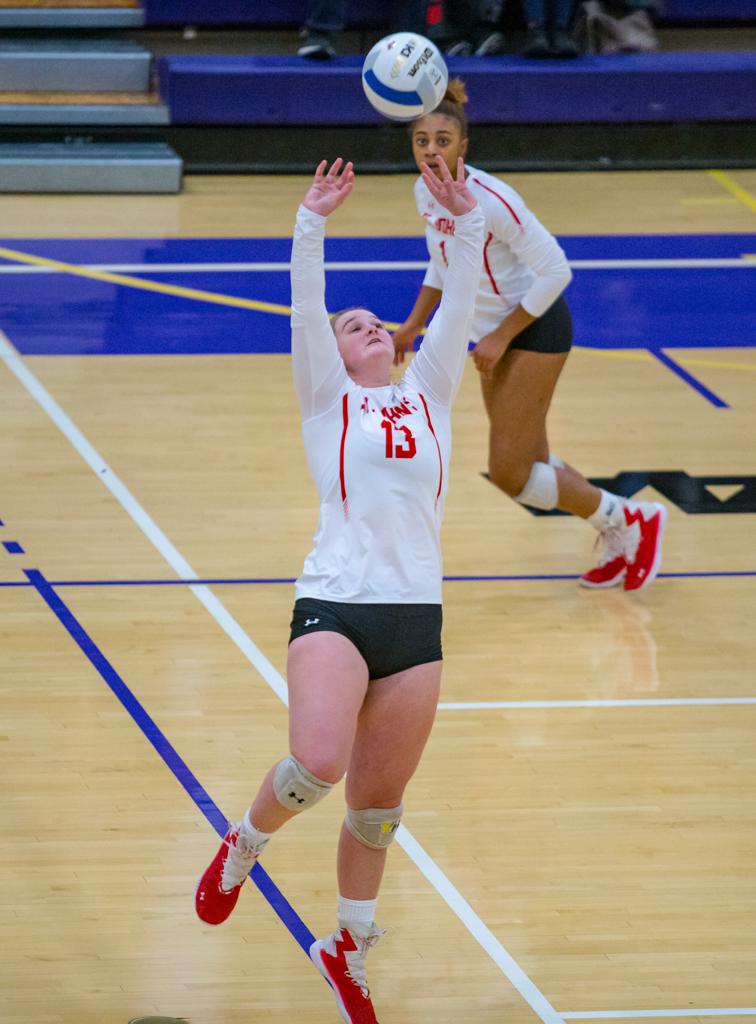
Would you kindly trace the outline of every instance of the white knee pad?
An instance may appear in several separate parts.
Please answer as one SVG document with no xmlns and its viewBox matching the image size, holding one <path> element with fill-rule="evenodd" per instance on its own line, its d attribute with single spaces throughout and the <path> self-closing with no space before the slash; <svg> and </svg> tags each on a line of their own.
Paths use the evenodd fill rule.
<svg viewBox="0 0 756 1024">
<path fill-rule="evenodd" d="M 529 478 L 521 492 L 514 497 L 517 502 L 543 510 L 550 510 L 556 507 L 558 500 L 558 483 L 554 467 L 541 462 L 534 462 Z"/>
<path fill-rule="evenodd" d="M 550 453 L 548 462 L 550 466 L 554 467 L 555 469 L 564 468 L 565 464 L 563 460 L 557 455 L 553 453 Z"/>
<path fill-rule="evenodd" d="M 333 784 L 317 778 L 293 757 L 289 756 L 280 762 L 276 767 L 273 782 L 274 791 L 277 799 L 284 807 L 297 813 L 310 808 L 324 798 L 333 789 Z"/>
<path fill-rule="evenodd" d="M 360 810 L 347 809 L 345 824 L 352 835 L 365 846 L 378 850 L 388 847 L 392 842 L 401 821 L 404 806 L 400 804 L 397 808 L 372 808 Z"/>
</svg>

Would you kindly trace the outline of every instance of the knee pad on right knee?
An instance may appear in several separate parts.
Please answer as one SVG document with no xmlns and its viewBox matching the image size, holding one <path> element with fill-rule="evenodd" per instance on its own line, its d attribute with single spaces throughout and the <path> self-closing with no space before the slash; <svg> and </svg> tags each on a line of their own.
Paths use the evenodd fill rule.
<svg viewBox="0 0 756 1024">
<path fill-rule="evenodd" d="M 558 482 L 554 466 L 541 462 L 535 462 L 532 467 L 530 475 L 523 489 L 514 499 L 519 503 L 543 510 L 550 510 L 556 508 L 558 501 Z"/>
<path fill-rule="evenodd" d="M 345 820 L 345 824 L 350 833 L 362 844 L 372 849 L 379 850 L 388 847 L 393 841 L 401 820 L 403 809 L 403 804 L 393 808 L 371 808 L 359 810 L 348 808 Z"/>
<path fill-rule="evenodd" d="M 334 784 L 320 779 L 313 775 L 295 757 L 289 756 L 280 762 L 276 767 L 273 779 L 273 786 L 276 798 L 286 808 L 297 813 L 309 809 L 325 797 L 332 789 Z"/>
</svg>

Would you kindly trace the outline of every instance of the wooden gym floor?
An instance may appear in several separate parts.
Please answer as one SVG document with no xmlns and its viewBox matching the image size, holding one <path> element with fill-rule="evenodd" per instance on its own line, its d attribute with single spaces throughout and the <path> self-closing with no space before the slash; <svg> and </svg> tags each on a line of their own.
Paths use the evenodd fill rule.
<svg viewBox="0 0 756 1024">
<path fill-rule="evenodd" d="M 336 1021 L 332 996 L 299 948 L 309 934 L 331 931 L 335 907 L 334 845 L 343 807 L 340 790 L 270 844 L 258 888 L 248 883 L 233 918 L 217 930 L 193 917 L 193 885 L 217 846 L 213 828 L 244 810 L 263 771 L 286 750 L 284 665 L 292 586 L 315 529 L 316 506 L 303 455 L 287 355 L 263 342 L 285 335 L 286 275 L 248 276 L 232 320 L 211 319 L 234 282 L 206 270 L 224 245 L 236 255 L 288 234 L 305 182 L 302 178 L 197 177 L 176 197 L 1 197 L 4 253 L 0 267 L 0 614 L 3 774 L 0 1018 L 5 1024 L 124 1024 L 133 1017 L 162 1013 L 204 1024 Z M 576 347 L 557 392 L 550 422 L 552 448 L 591 477 L 654 472 L 670 509 L 662 577 L 640 595 L 582 591 L 574 581 L 593 559 L 591 528 L 569 517 L 533 517 L 484 481 L 486 429 L 473 366 L 466 373 L 455 414 L 455 449 L 443 537 L 446 560 L 444 689 L 435 731 L 406 800 L 405 826 L 391 854 L 377 919 L 390 932 L 370 957 L 371 985 L 381 1024 L 527 1023 L 590 1019 L 752 1020 L 756 1012 L 756 663 L 754 255 L 756 251 L 756 171 L 508 175 L 550 230 L 610 262 L 575 269 Z M 407 177 L 364 178 L 330 227 L 333 239 L 395 237 L 398 253 L 419 231 Z M 204 260 L 204 276 L 179 280 L 124 267 L 145 239 L 187 262 Z M 246 325 L 263 340 L 237 352 L 225 343 Z M 597 344 L 591 337 L 589 280 L 596 284 Z M 164 330 L 166 350 L 139 348 Z M 664 343 L 684 327 L 692 343 Z M 642 266 L 621 266 L 625 248 Z"/>
</svg>

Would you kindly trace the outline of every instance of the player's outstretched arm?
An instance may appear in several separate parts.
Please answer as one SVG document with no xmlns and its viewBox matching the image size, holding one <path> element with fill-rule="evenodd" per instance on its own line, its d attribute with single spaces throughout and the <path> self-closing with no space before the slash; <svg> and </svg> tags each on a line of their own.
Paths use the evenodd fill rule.
<svg viewBox="0 0 756 1024">
<path fill-rule="evenodd" d="M 457 172 L 455 181 L 443 160 L 438 160 L 438 167 L 442 180 L 439 180 L 427 164 L 421 163 L 421 172 L 424 183 L 436 200 L 449 212 L 455 216 L 461 216 L 471 211 L 477 204 L 477 200 L 466 184 L 464 161 L 460 156 L 457 163 Z"/>
<path fill-rule="evenodd" d="M 317 167 L 313 180 L 302 202 L 305 207 L 320 216 L 327 217 L 344 202 L 352 191 L 354 180 L 354 173 L 352 161 L 344 164 L 343 159 L 339 156 L 327 170 L 327 161 L 323 160 Z"/>
<path fill-rule="evenodd" d="M 298 211 L 294 230 L 291 263 L 292 327 L 292 361 L 294 380 L 304 419 L 318 415 L 335 401 L 343 388 L 346 373 L 329 321 L 325 302 L 324 239 L 326 217 L 343 203 L 352 190 L 354 174 L 351 162 L 346 164 L 339 158 L 328 169 L 326 160 L 320 163 Z"/>
<path fill-rule="evenodd" d="M 470 327 L 483 259 L 483 240 L 485 220 L 479 204 L 464 180 L 464 165 L 460 159 L 457 169 L 457 180 L 453 179 L 445 167 L 441 172 L 443 180 L 435 182 L 428 166 L 423 164 L 423 177 L 432 196 L 456 218 L 454 247 L 445 279 L 440 305 L 432 319 L 420 349 L 404 379 L 423 389 L 439 404 L 447 405 L 453 400 L 465 365 Z"/>
</svg>

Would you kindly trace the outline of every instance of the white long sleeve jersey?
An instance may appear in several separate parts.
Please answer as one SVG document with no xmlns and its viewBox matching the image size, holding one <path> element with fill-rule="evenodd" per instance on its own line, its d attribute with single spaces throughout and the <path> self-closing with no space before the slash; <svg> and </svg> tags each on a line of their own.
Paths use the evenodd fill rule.
<svg viewBox="0 0 756 1024">
<path fill-rule="evenodd" d="M 549 308 L 571 280 L 572 275 L 563 250 L 528 208 L 517 192 L 490 174 L 466 164 L 468 186 L 476 197 L 485 217 L 484 255 L 478 286 L 470 339 L 475 342 L 498 326 L 511 310 L 520 303 L 533 317 L 539 317 Z M 420 177 L 415 183 L 415 196 L 418 209 L 426 224 L 426 239 L 430 260 L 423 284 L 443 291 L 455 241 L 456 219 L 436 203 Z"/>
<path fill-rule="evenodd" d="M 450 408 L 463 373 L 476 284 L 480 275 L 484 219 L 479 207 L 456 220 L 456 253 L 448 272 L 442 301 L 429 327 L 423 346 L 398 384 L 369 388 L 361 387 L 347 375 L 326 311 L 323 248 L 325 219 L 301 206 L 297 214 L 291 265 L 292 297 L 292 356 L 294 380 L 301 410 L 306 457 L 320 497 L 320 515 L 313 546 L 295 587 L 296 597 L 363 603 L 441 603 L 442 568 L 439 531 L 447 485 L 451 445 Z"/>
</svg>

